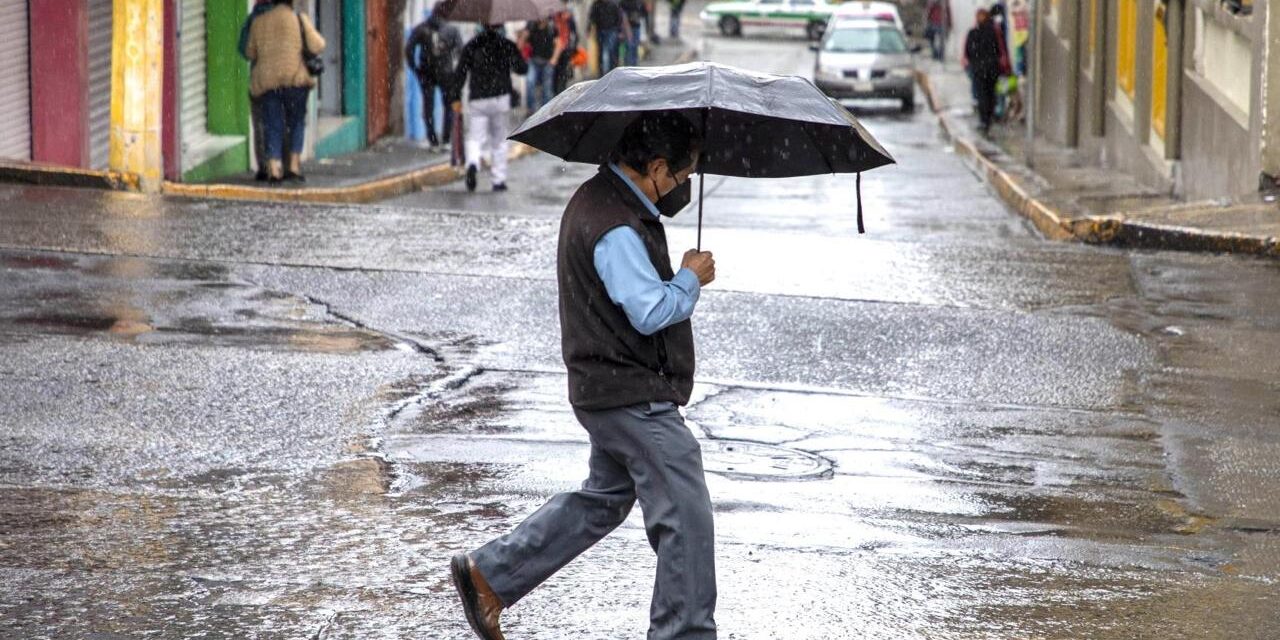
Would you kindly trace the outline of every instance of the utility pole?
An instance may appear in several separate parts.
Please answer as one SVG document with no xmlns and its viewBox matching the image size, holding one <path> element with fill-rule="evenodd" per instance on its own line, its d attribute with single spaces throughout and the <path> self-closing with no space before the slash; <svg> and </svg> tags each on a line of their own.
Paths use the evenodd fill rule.
<svg viewBox="0 0 1280 640">
<path fill-rule="evenodd" d="M 164 0 L 115 0 L 113 9 L 112 78 L 109 167 L 114 171 L 137 176 L 142 191 L 159 191 L 163 172 L 163 161 L 161 140 L 164 32 Z"/>
</svg>

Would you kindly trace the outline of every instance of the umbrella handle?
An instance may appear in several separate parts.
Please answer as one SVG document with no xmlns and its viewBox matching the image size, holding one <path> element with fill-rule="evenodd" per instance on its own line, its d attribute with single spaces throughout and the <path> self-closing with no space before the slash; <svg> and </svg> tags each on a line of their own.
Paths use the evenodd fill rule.
<svg viewBox="0 0 1280 640">
<path fill-rule="evenodd" d="M 701 252 L 702 225 L 703 217 L 703 205 L 705 189 L 705 174 L 700 167 L 699 172 L 698 226 L 697 233 L 697 243 L 696 247 L 697 251 Z"/>
<path fill-rule="evenodd" d="M 705 167 L 706 153 L 704 150 L 698 166 L 699 178 L 698 223 L 696 251 L 701 252 L 702 222 L 703 220 L 703 207 L 705 188 Z M 707 120 L 710 109 L 704 109 L 702 113 L 702 134 L 704 139 L 703 144 L 706 145 L 706 139 L 709 138 L 707 127 Z"/>
</svg>

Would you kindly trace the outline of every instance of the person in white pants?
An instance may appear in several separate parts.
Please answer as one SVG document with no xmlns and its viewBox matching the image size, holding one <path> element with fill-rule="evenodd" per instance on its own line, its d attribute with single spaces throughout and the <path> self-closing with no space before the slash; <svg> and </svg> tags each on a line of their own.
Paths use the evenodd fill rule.
<svg viewBox="0 0 1280 640">
<path fill-rule="evenodd" d="M 467 110 L 465 150 L 466 164 L 469 172 L 482 166 L 482 157 L 489 160 L 490 173 L 493 185 L 497 188 L 506 184 L 509 146 L 508 137 L 510 130 L 510 96 L 506 94 L 495 97 L 478 99 L 472 99 Z"/>
<path fill-rule="evenodd" d="M 492 182 L 494 191 L 506 191 L 508 144 L 507 140 L 510 124 L 510 114 L 514 89 L 510 74 L 526 74 L 528 66 L 515 43 L 506 37 L 501 24 L 487 26 L 474 38 L 464 46 L 454 78 L 453 109 L 459 113 L 462 108 L 461 97 L 464 83 L 468 83 L 469 105 L 465 122 L 465 138 L 466 186 L 469 191 L 475 191 L 482 155 L 489 154 Z"/>
</svg>

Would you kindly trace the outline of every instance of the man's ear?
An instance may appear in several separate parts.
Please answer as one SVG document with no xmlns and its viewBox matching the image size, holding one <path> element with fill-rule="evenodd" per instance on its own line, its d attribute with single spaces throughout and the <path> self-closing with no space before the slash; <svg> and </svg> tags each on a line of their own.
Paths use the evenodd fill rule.
<svg viewBox="0 0 1280 640">
<path fill-rule="evenodd" d="M 647 175 L 651 177 L 664 175 L 664 170 L 669 168 L 665 159 L 659 157 L 650 161 L 646 168 L 647 170 Z"/>
</svg>

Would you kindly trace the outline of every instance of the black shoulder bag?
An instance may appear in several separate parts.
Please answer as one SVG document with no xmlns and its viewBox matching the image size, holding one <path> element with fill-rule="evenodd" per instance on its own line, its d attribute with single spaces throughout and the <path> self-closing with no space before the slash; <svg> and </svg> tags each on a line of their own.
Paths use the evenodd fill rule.
<svg viewBox="0 0 1280 640">
<path fill-rule="evenodd" d="M 323 58 L 309 51 L 306 41 L 305 32 L 305 27 L 300 14 L 297 14 L 302 49 L 302 56 L 304 64 L 309 74 L 314 77 L 319 76 L 325 71 L 325 64 Z"/>
</svg>

